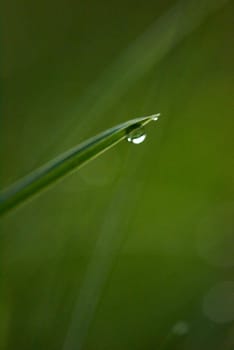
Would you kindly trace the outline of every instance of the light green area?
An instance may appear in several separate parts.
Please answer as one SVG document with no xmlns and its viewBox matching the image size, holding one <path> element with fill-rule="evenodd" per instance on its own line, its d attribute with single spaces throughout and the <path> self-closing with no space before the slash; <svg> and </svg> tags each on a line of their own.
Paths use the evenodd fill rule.
<svg viewBox="0 0 234 350">
<path fill-rule="evenodd" d="M 1 220 L 1 246 L 2 276 L 0 324 L 0 348 L 6 350 L 18 349 L 83 350 L 140 350 L 165 348 L 169 350 L 232 350 L 233 323 L 215 324 L 203 311 L 204 297 L 220 282 L 233 279 L 234 162 L 233 157 L 234 144 L 233 93 L 233 2 L 220 0 L 152 1 L 71 1 L 26 1 L 5 2 L 5 13 L 3 17 L 3 105 L 1 123 L 1 161 L 2 165 L 1 188 L 6 187 L 55 157 L 96 134 L 133 117 L 161 112 L 162 116 L 157 123 L 147 128 L 147 139 L 140 145 L 122 142 L 28 203 Z M 182 336 L 175 335 L 174 330 L 180 322 L 188 322 L 188 333 Z"/>
</svg>

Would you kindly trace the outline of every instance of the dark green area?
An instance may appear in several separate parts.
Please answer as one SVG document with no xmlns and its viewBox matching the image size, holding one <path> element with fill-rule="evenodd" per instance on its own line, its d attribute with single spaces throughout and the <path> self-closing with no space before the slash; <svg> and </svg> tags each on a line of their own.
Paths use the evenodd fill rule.
<svg viewBox="0 0 234 350">
<path fill-rule="evenodd" d="M 135 145 L 123 142 L 59 183 L 37 198 L 1 220 L 1 277 L 0 348 L 6 350 L 18 349 L 83 350 L 144 350 L 148 349 L 205 350 L 233 350 L 234 327 L 233 320 L 219 322 L 225 310 L 220 299 L 213 303 L 209 298 L 211 288 L 225 281 L 233 281 L 234 269 L 234 157 L 233 81 L 233 2 L 224 0 L 150 1 L 32 1 L 26 0 L 22 2 L 5 2 L 2 18 L 3 30 L 2 40 L 3 54 L 1 77 L 3 87 L 1 129 L 1 188 L 4 188 L 54 157 L 99 132 L 129 119 L 161 112 L 162 117 L 156 126 L 147 128 L 147 139 L 142 145 Z M 173 334 L 174 325 L 182 321 L 188 325 L 188 332 L 181 336 Z M 208 295 L 208 308 L 204 303 Z"/>
</svg>

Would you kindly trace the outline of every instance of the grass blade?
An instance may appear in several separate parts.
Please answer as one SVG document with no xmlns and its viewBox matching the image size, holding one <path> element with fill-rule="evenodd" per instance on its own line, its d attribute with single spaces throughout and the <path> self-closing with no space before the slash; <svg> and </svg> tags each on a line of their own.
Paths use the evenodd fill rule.
<svg viewBox="0 0 234 350">
<path fill-rule="evenodd" d="M 34 171 L 5 190 L 0 193 L 0 215 L 6 214 L 8 212 L 13 208 L 23 203 L 51 185 L 60 180 L 66 175 L 77 169 L 126 138 L 131 131 L 147 124 L 153 120 L 157 120 L 158 115 L 149 116 L 131 120 L 107 130 L 96 136 L 91 138 L 66 152 Z"/>
</svg>

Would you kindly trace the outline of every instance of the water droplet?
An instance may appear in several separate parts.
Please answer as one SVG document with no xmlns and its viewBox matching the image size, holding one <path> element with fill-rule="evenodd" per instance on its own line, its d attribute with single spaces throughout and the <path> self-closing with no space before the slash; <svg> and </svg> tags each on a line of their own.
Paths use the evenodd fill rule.
<svg viewBox="0 0 234 350">
<path fill-rule="evenodd" d="M 157 121 L 159 118 L 161 114 L 159 113 L 156 114 L 151 116 L 151 118 L 153 121 Z"/>
<path fill-rule="evenodd" d="M 128 142 L 130 142 L 134 144 L 138 144 L 142 143 L 145 139 L 146 138 L 146 134 L 144 128 L 144 127 L 139 124 L 140 125 L 135 125 L 128 129 L 127 134 L 127 138 Z"/>
</svg>

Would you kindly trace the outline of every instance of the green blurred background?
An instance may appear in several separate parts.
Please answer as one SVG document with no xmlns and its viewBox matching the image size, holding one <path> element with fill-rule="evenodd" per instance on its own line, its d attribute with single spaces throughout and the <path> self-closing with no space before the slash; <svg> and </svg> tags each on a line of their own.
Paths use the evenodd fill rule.
<svg viewBox="0 0 234 350">
<path fill-rule="evenodd" d="M 5 187 L 63 151 L 97 133 L 120 122 L 136 117 L 161 112 L 162 116 L 158 122 L 147 127 L 147 139 L 142 145 L 134 145 L 123 142 L 49 190 L 1 220 L 1 256 L 0 349 L 101 350 L 179 349 L 184 350 L 234 350 L 234 179 L 233 60 L 233 2 L 225 0 L 160 0 L 156 1 L 124 0 L 114 1 L 100 0 L 18 1 L 5 2 L 2 18 L 2 46 L 3 50 L 1 75 L 2 87 L 1 148 L 1 188 Z"/>
</svg>

